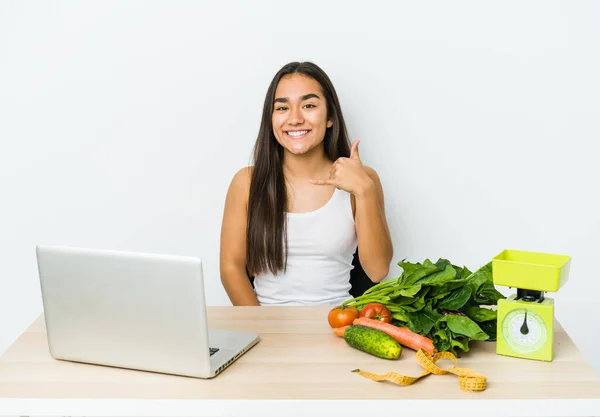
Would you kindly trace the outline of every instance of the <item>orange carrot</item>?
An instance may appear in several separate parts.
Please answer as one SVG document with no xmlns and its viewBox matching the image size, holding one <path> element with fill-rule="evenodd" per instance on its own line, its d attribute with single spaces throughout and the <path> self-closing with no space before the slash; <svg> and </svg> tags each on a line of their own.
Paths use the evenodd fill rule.
<svg viewBox="0 0 600 417">
<path fill-rule="evenodd" d="M 408 327 L 399 327 L 382 321 L 366 318 L 358 318 L 353 321 L 353 325 L 361 325 L 379 330 L 385 332 L 402 345 L 407 347 L 416 351 L 423 349 L 433 356 L 436 351 L 432 340 L 428 338 L 413 332 Z"/>
<path fill-rule="evenodd" d="M 333 330 L 334 334 L 340 337 L 344 337 L 344 334 L 345 330 L 351 325 L 347 325 L 345 326 L 340 327 L 336 328 L 333 328 Z"/>
</svg>

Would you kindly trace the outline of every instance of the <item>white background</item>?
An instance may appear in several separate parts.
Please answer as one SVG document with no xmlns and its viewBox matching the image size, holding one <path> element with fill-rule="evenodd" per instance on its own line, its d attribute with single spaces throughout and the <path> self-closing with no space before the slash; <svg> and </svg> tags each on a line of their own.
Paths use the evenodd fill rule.
<svg viewBox="0 0 600 417">
<path fill-rule="evenodd" d="M 0 2 L 0 353 L 42 312 L 34 245 L 42 243 L 201 256 L 204 262 L 209 305 L 230 304 L 219 280 L 219 239 L 224 198 L 233 173 L 250 162 L 252 146 L 257 135 L 265 92 L 273 75 L 288 61 L 307 60 L 317 63 L 329 74 L 338 92 L 352 140 L 361 139 L 361 160 L 378 171 L 385 189 L 387 214 L 393 237 L 394 261 L 389 277 L 399 276 L 398 260 L 420 261 L 444 257 L 475 270 L 506 247 L 572 255 L 571 280 L 552 296 L 556 301 L 556 316 L 585 355 L 600 372 L 600 359 L 595 356 L 600 315 L 595 297 L 600 295 L 598 169 L 596 152 L 600 129 L 600 2 L 377 2 L 242 2 L 11 2 Z"/>
</svg>

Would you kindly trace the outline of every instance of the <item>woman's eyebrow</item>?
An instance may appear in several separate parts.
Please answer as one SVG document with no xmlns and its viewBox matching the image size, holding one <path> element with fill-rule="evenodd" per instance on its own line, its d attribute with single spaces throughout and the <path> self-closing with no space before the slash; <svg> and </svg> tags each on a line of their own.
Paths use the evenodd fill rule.
<svg viewBox="0 0 600 417">
<path fill-rule="evenodd" d="M 311 93 L 310 93 L 300 97 L 301 102 L 302 101 L 312 98 L 320 99 L 320 98 L 317 94 Z M 285 103 L 289 101 L 289 98 L 287 97 L 279 97 L 281 98 L 277 98 L 273 101 L 276 103 Z"/>
</svg>

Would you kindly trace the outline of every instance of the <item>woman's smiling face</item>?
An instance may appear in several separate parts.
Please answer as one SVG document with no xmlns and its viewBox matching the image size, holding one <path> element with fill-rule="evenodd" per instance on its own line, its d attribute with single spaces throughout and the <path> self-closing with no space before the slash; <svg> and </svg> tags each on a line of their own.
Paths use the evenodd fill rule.
<svg viewBox="0 0 600 417">
<path fill-rule="evenodd" d="M 279 144 L 294 155 L 303 154 L 314 148 L 320 146 L 323 141 L 327 128 L 331 127 L 333 123 L 327 119 L 327 104 L 319 83 L 312 78 L 299 74 L 293 74 L 282 77 L 276 89 L 272 116 L 273 132 Z"/>
</svg>

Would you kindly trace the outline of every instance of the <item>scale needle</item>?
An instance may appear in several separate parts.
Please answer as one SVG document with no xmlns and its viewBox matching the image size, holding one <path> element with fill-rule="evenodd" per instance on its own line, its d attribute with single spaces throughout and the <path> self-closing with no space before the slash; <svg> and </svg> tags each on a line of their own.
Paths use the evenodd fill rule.
<svg viewBox="0 0 600 417">
<path fill-rule="evenodd" d="M 525 311 L 525 314 L 523 323 L 520 329 L 520 331 L 523 335 L 527 335 L 529 331 L 527 324 L 527 311 Z"/>
</svg>

